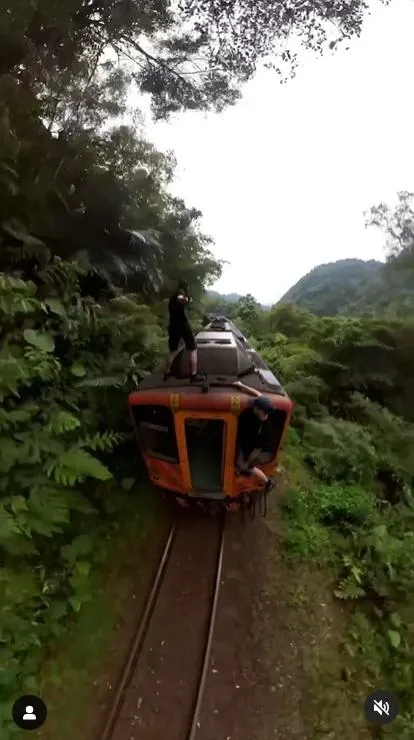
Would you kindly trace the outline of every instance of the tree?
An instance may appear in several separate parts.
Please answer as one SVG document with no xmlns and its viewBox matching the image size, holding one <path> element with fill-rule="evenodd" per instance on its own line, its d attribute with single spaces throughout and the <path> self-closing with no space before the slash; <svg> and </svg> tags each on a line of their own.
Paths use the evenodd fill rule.
<svg viewBox="0 0 414 740">
<path fill-rule="evenodd" d="M 106 283 L 150 296 L 164 288 L 168 291 L 177 277 L 185 277 L 201 295 L 204 283 L 219 278 L 221 266 L 210 252 L 211 240 L 199 230 L 200 211 L 186 207 L 181 199 L 172 196 L 166 191 L 175 170 L 173 157 L 158 152 L 145 139 L 138 139 L 132 128 L 121 126 L 92 137 L 78 132 L 68 141 L 55 139 L 42 124 L 22 131 L 17 124 L 14 130 L 7 116 L 0 124 L 0 134 L 7 145 L 7 134 L 17 146 L 3 146 L 2 175 L 0 182 L 0 267 L 4 270 L 15 269 L 17 265 L 34 279 L 33 271 L 53 253 L 65 259 L 77 259 L 88 269 L 99 273 Z M 27 152 L 32 155 L 27 167 Z"/>
<path fill-rule="evenodd" d="M 110 50 L 128 66 L 129 78 L 135 80 L 141 92 L 151 95 L 154 116 L 161 117 L 182 110 L 220 110 L 239 99 L 241 85 L 253 76 L 261 59 L 282 75 L 295 73 L 298 53 L 289 48 L 291 38 L 296 37 L 302 46 L 320 52 L 360 32 L 363 18 L 368 6 L 365 0 L 339 0 L 335 2 L 304 0 L 298 3 L 293 0 L 181 0 L 175 8 L 166 0 L 153 0 L 144 6 L 136 0 L 66 0 L 60 3 L 33 4 L 25 0 L 16 3 L 9 3 L 0 12 L 0 73 L 14 73 L 27 84 L 36 86 L 37 91 L 83 89 L 75 84 L 80 80 L 89 87 L 93 86 L 103 57 Z M 44 103 L 50 112 L 50 100 Z"/>
<path fill-rule="evenodd" d="M 248 294 L 240 298 L 236 305 L 236 312 L 234 318 L 235 323 L 240 326 L 240 329 L 249 336 L 249 338 L 260 335 L 263 326 L 263 310 L 258 302 L 251 294 Z"/>
<path fill-rule="evenodd" d="M 378 205 L 371 208 L 367 216 L 367 225 L 379 228 L 385 233 L 389 267 L 399 267 L 414 270 L 414 194 L 407 191 L 401 191 L 397 194 L 398 198 L 398 204 L 393 208 L 382 202 Z"/>
<path fill-rule="evenodd" d="M 268 316 L 268 323 L 269 329 L 273 332 L 280 332 L 290 338 L 304 337 L 307 333 L 313 329 L 315 322 L 315 317 L 308 311 L 299 307 L 292 303 L 284 303 L 282 304 L 277 304 L 270 309 Z"/>
</svg>

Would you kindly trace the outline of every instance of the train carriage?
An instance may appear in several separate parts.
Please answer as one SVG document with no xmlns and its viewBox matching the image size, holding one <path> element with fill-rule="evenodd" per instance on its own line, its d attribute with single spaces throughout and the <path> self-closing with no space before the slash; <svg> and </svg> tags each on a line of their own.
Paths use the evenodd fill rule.
<svg viewBox="0 0 414 740">
<path fill-rule="evenodd" d="M 257 465 L 271 478 L 277 466 L 282 443 L 290 421 L 292 403 L 275 376 L 231 321 L 222 317 L 213 320 L 196 335 L 199 373 L 205 376 L 205 380 L 193 384 L 188 377 L 188 353 L 183 349 L 174 360 L 171 377 L 165 381 L 162 372 L 155 373 L 144 379 L 136 391 L 130 394 L 128 401 L 138 442 L 152 483 L 175 497 L 180 504 L 218 502 L 230 508 L 262 490 L 263 486 L 251 476 L 241 475 L 236 466 L 238 426 L 240 415 L 252 404 L 252 396 L 232 385 L 236 380 L 262 393 L 271 401 L 273 409 L 268 422 L 271 428 L 270 443 L 262 451 Z"/>
</svg>

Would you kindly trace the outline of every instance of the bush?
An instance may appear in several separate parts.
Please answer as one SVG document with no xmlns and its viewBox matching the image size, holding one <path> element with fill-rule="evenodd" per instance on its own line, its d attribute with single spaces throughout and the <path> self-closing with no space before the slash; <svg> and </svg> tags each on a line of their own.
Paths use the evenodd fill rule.
<svg viewBox="0 0 414 740">
<path fill-rule="evenodd" d="M 92 565 L 100 555 L 101 528 L 105 526 L 105 491 L 113 476 L 105 456 L 119 445 L 127 431 L 126 396 L 141 374 L 151 369 L 160 351 L 160 330 L 149 309 L 130 296 L 100 307 L 90 299 L 82 299 L 76 290 L 78 270 L 70 264 L 56 262 L 53 270 L 71 281 L 71 291 L 59 291 L 57 279 L 51 280 L 48 293 L 41 296 L 32 282 L 0 274 L 0 323 L 2 327 L 0 350 L 0 552 L 0 601 L 3 606 L 0 615 L 0 690 L 2 704 L 20 693 L 22 685 L 27 692 L 35 687 L 37 667 L 43 646 L 63 629 L 70 614 L 78 612 L 90 595 L 89 578 Z"/>
<path fill-rule="evenodd" d="M 374 478 L 377 465 L 377 458 L 376 451 L 372 443 L 370 432 L 358 424 L 339 419 L 328 417 L 321 421 L 311 420 L 306 423 L 304 433 L 304 452 L 307 459 L 317 473 L 323 480 L 330 481 L 338 480 L 349 482 L 371 482 Z"/>
<path fill-rule="evenodd" d="M 375 497 L 358 486 L 345 486 L 337 483 L 332 485 L 315 485 L 309 490 L 298 490 L 292 489 L 288 491 L 283 507 L 289 518 L 289 524 L 286 536 L 286 546 L 291 554 L 304 558 L 316 553 L 321 556 L 332 555 L 333 540 L 336 536 L 335 545 L 337 551 L 341 552 L 341 538 L 351 531 L 352 526 L 370 523 L 376 511 Z"/>
<path fill-rule="evenodd" d="M 344 486 L 336 481 L 333 485 L 320 485 L 314 487 L 308 497 L 309 501 L 308 505 L 316 519 L 321 523 L 334 526 L 343 529 L 344 526 L 364 524 L 372 518 L 376 510 L 376 503 L 375 496 L 361 486 L 353 485 Z"/>
</svg>

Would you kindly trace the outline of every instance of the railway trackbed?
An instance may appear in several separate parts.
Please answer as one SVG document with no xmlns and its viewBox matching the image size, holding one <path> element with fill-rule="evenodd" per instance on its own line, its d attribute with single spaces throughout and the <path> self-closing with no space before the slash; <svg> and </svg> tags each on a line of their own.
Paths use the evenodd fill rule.
<svg viewBox="0 0 414 740">
<path fill-rule="evenodd" d="M 208 669 L 221 580 L 224 544 L 225 518 L 196 518 L 180 514 L 172 524 L 154 580 L 111 704 L 97 740 L 172 740 L 195 740 L 197 732 L 205 681 Z"/>
</svg>

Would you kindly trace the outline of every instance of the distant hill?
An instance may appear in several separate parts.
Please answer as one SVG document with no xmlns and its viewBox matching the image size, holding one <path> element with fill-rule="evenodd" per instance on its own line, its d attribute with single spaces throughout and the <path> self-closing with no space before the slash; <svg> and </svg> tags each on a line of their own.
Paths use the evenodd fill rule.
<svg viewBox="0 0 414 740">
<path fill-rule="evenodd" d="M 320 315 L 376 313 L 390 312 L 400 316 L 414 313 L 414 275 L 412 271 L 402 270 L 388 271 L 384 269 L 384 264 L 376 260 L 365 261 L 357 259 L 346 259 L 317 266 L 301 279 L 278 301 L 278 305 L 285 303 L 292 303 Z"/>
<path fill-rule="evenodd" d="M 302 278 L 282 297 L 278 303 L 292 303 L 318 314 L 331 315 L 344 312 L 348 313 L 364 301 L 372 286 L 382 282 L 382 273 L 383 263 L 374 260 L 366 261 L 355 259 L 346 259 L 317 266 Z"/>
<path fill-rule="evenodd" d="M 216 291 L 211 290 L 207 290 L 206 293 L 207 298 L 211 300 L 223 300 L 227 302 L 234 303 L 238 302 L 238 300 L 243 297 L 237 293 L 223 294 Z"/>
</svg>

